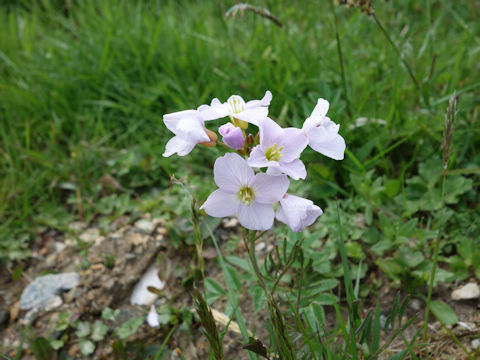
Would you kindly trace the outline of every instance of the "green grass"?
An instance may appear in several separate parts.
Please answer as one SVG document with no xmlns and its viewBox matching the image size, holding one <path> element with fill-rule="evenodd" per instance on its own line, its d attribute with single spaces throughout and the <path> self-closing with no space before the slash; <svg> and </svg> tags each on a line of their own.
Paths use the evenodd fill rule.
<svg viewBox="0 0 480 360">
<path fill-rule="evenodd" d="M 172 172 L 196 186 L 202 200 L 213 187 L 207 165 L 213 163 L 215 153 L 198 147 L 189 158 L 161 158 L 169 134 L 162 122 L 162 114 L 196 107 L 218 96 L 222 100 L 236 93 L 249 100 L 261 97 L 268 88 L 274 96 L 269 112 L 282 125 L 301 126 L 320 96 L 331 102 L 329 116 L 339 124 L 348 149 L 345 161 L 335 162 L 308 151 L 305 157 L 311 186 L 296 187 L 323 207 L 334 197 L 340 197 L 342 210 L 366 214 L 367 224 L 385 238 L 395 238 L 388 232 L 411 219 L 416 221 L 426 259 L 431 256 L 430 236 L 422 231 L 442 231 L 445 241 L 455 242 L 460 235 L 472 240 L 479 230 L 471 215 L 478 210 L 480 128 L 476 120 L 478 108 L 480 34 L 479 9 L 475 2 L 428 1 L 376 2 L 376 14 L 421 86 L 421 93 L 374 19 L 355 10 L 335 5 L 337 29 L 329 3 L 304 1 L 298 6 L 286 1 L 258 1 L 254 4 L 266 7 L 283 22 L 283 28 L 250 12 L 225 19 L 225 11 L 236 2 L 148 1 L 133 2 L 112 0 L 99 5 L 96 1 L 13 3 L 0 8 L 0 258 L 11 259 L 28 255 L 27 250 L 39 226 L 63 228 L 74 219 L 93 221 L 99 215 L 114 216 L 135 208 L 155 210 L 158 191 L 166 189 Z M 439 186 L 435 182 L 425 191 L 414 180 L 425 168 L 423 182 L 442 172 L 427 161 L 440 157 L 445 108 L 454 89 L 459 97 L 450 169 L 464 174 L 447 176 L 447 198 L 454 215 L 441 214 L 435 198 L 422 198 L 426 192 L 434 194 Z M 100 179 L 109 174 L 122 186 L 115 195 Z M 361 127 L 352 126 L 359 117 L 385 120 L 383 125 L 371 123 Z M 346 92 L 343 86 L 335 32 L 341 42 Z M 351 111 L 347 114 L 347 94 Z M 328 224 L 328 215 L 321 223 Z"/>
</svg>

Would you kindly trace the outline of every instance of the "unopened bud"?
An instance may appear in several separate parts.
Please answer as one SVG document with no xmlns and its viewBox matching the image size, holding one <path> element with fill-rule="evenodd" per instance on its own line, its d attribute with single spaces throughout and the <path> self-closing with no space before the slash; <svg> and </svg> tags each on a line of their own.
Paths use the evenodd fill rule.
<svg viewBox="0 0 480 360">
<path fill-rule="evenodd" d="M 216 142 L 218 138 L 217 134 L 214 132 L 208 129 L 205 129 L 205 131 L 210 140 L 209 142 L 203 142 L 199 144 L 208 147 L 214 147 L 216 146 Z"/>
</svg>

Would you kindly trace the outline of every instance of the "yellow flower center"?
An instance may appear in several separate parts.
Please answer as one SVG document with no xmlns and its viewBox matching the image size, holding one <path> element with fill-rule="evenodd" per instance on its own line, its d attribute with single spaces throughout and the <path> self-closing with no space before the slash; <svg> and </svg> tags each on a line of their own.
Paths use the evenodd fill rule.
<svg viewBox="0 0 480 360">
<path fill-rule="evenodd" d="M 244 186 L 238 191 L 237 195 L 241 202 L 242 201 L 245 205 L 249 206 L 251 203 L 255 198 L 255 193 L 252 188 L 248 187 L 249 186 Z"/>
<path fill-rule="evenodd" d="M 245 109 L 245 104 L 244 100 L 240 97 L 236 95 L 232 95 L 227 101 L 227 103 L 231 112 L 235 114 L 237 114 L 243 112 Z"/>
<path fill-rule="evenodd" d="M 267 148 L 265 152 L 265 156 L 268 161 L 279 161 L 283 156 L 281 152 L 283 148 L 283 146 L 277 147 L 277 146 L 276 142 L 275 144 Z"/>
</svg>

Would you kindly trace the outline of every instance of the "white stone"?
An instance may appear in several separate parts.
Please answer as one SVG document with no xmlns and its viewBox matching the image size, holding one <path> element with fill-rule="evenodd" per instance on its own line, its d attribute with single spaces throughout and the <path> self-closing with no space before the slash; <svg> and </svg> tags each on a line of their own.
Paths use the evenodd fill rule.
<svg viewBox="0 0 480 360">
<path fill-rule="evenodd" d="M 44 310 L 47 312 L 48 312 L 55 309 L 59 307 L 63 304 L 63 301 L 61 297 L 57 295 L 52 298 L 49 299 L 46 305 Z"/>
<path fill-rule="evenodd" d="M 473 339 L 471 345 L 473 350 L 474 350 L 480 347 L 480 339 Z"/>
<path fill-rule="evenodd" d="M 159 295 L 153 293 L 148 290 L 148 287 L 153 287 L 157 289 L 161 290 L 165 287 L 165 283 L 159 279 L 158 274 L 158 270 L 153 263 L 143 275 L 140 280 L 135 286 L 130 299 L 130 303 L 133 305 L 151 305 Z"/>
<path fill-rule="evenodd" d="M 224 222 L 224 227 L 227 228 L 232 228 L 236 227 L 239 223 L 237 219 L 238 218 L 232 218 L 227 221 Z"/>
<path fill-rule="evenodd" d="M 135 222 L 135 227 L 141 231 L 147 234 L 151 234 L 154 231 L 155 227 L 153 223 L 149 220 L 145 219 L 141 219 Z"/>
<path fill-rule="evenodd" d="M 100 235 L 99 230 L 98 228 L 89 228 L 79 236 L 80 240 L 81 240 L 88 243 L 93 241 L 97 239 Z"/>
<path fill-rule="evenodd" d="M 478 284 L 473 282 L 471 282 L 453 291 L 451 297 L 454 300 L 467 300 L 480 298 L 480 288 Z"/>
</svg>

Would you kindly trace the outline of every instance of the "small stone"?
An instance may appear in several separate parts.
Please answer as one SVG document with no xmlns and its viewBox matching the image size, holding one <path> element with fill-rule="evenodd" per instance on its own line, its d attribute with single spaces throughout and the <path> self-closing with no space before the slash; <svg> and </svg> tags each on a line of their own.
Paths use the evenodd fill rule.
<svg viewBox="0 0 480 360">
<path fill-rule="evenodd" d="M 136 258 L 138 256 L 134 253 L 128 252 L 130 253 L 126 253 L 125 255 L 125 259 L 128 260 L 132 260 Z"/>
<path fill-rule="evenodd" d="M 80 231 L 85 229 L 86 228 L 86 224 L 83 222 L 73 222 L 68 225 L 68 229 L 74 231 Z"/>
<path fill-rule="evenodd" d="M 32 324 L 36 318 L 40 311 L 38 308 L 32 308 L 25 314 L 24 318 L 20 321 L 22 325 L 26 325 L 27 326 Z"/>
<path fill-rule="evenodd" d="M 266 248 L 266 244 L 265 242 L 261 242 L 259 243 L 255 246 L 255 250 L 256 252 L 260 252 L 264 250 Z"/>
<path fill-rule="evenodd" d="M 63 251 L 67 246 L 64 242 L 63 242 L 58 241 L 54 242 L 54 249 L 56 253 L 59 253 Z"/>
<path fill-rule="evenodd" d="M 475 339 L 473 340 L 472 341 L 471 346 L 473 350 L 474 350 L 480 347 L 480 339 Z"/>
<path fill-rule="evenodd" d="M 143 232 L 147 234 L 151 234 L 154 231 L 155 227 L 153 223 L 149 220 L 145 219 L 141 219 L 137 221 L 134 224 L 136 228 Z"/>
<path fill-rule="evenodd" d="M 468 300 L 480 298 L 480 288 L 478 284 L 473 282 L 471 282 L 453 291 L 451 297 L 454 300 Z"/>
<path fill-rule="evenodd" d="M 156 230 L 156 231 L 159 235 L 166 236 L 168 235 L 168 229 L 163 227 L 158 227 Z"/>
<path fill-rule="evenodd" d="M 52 298 L 63 290 L 69 290 L 75 287 L 79 282 L 79 275 L 74 272 L 69 273 L 57 274 L 51 274 L 39 277 L 38 277 L 23 290 L 20 300 L 20 308 L 23 310 L 27 310 L 35 308 L 44 309 L 50 299 Z"/>
<path fill-rule="evenodd" d="M 224 227 L 227 228 L 233 228 L 237 226 L 238 226 L 239 223 L 237 218 L 232 218 L 224 222 Z"/>
<path fill-rule="evenodd" d="M 89 228 L 79 236 L 80 240 L 81 240 L 88 243 L 93 241 L 97 239 L 100 235 L 99 230 L 98 228 Z"/>
<path fill-rule="evenodd" d="M 418 299 L 412 299 L 409 304 L 410 308 L 414 310 L 415 311 L 419 311 L 421 308 L 421 301 Z"/>
<path fill-rule="evenodd" d="M 59 296 L 57 295 L 49 299 L 44 309 L 47 312 L 51 311 L 59 307 L 63 304 L 62 298 Z"/>
<path fill-rule="evenodd" d="M 56 264 L 57 260 L 57 254 L 55 253 L 51 253 L 45 260 L 45 264 L 47 268 L 54 268 Z"/>
</svg>

